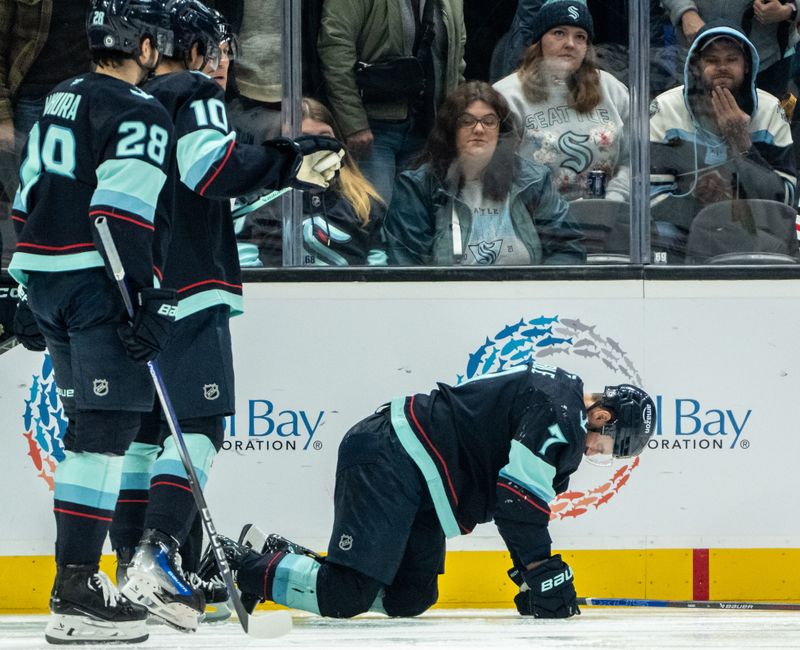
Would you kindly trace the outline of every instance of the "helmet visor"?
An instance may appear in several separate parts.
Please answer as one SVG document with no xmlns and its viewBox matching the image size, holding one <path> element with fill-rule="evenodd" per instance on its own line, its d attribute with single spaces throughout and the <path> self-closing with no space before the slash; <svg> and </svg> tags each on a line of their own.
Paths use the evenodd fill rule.
<svg viewBox="0 0 800 650">
<path fill-rule="evenodd" d="M 612 426 L 604 427 L 600 430 L 589 430 L 586 435 L 584 455 L 587 462 L 595 466 L 603 467 L 607 467 L 611 465 L 614 457 L 613 453 L 616 433 L 616 428 Z"/>
</svg>

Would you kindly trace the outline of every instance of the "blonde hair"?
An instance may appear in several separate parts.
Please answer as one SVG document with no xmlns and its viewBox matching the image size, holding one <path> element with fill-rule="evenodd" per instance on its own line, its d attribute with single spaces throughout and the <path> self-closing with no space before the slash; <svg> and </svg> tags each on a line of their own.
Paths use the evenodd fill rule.
<svg viewBox="0 0 800 650">
<path fill-rule="evenodd" d="M 346 152 L 340 172 L 334 183 L 335 188 L 347 202 L 351 204 L 358 220 L 363 225 L 368 225 L 371 211 L 371 199 L 385 206 L 385 202 L 376 189 L 365 177 L 356 164 L 350 154 Z M 309 119 L 327 124 L 331 127 L 337 140 L 344 141 L 331 112 L 320 102 L 311 98 L 302 98 L 302 119 Z"/>
<path fill-rule="evenodd" d="M 577 71 L 569 76 L 567 83 L 570 94 L 570 107 L 582 114 L 588 113 L 601 102 L 600 78 L 596 63 L 596 56 L 594 46 L 589 42 L 585 57 Z M 548 100 L 548 92 L 549 80 L 545 78 L 545 74 L 542 63 L 544 58 L 540 41 L 536 42 L 526 50 L 522 62 L 516 72 L 522 84 L 523 93 L 526 99 L 532 103 L 538 103 Z"/>
</svg>

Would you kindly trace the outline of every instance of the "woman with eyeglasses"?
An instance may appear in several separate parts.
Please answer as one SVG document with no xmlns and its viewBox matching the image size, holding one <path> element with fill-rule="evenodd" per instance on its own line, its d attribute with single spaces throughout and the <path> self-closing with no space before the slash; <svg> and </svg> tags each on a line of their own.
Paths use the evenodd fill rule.
<svg viewBox="0 0 800 650">
<path fill-rule="evenodd" d="M 570 218 L 568 206 L 553 188 L 548 167 L 518 157 L 520 133 L 516 120 L 503 97 L 486 82 L 472 81 L 463 84 L 450 93 L 440 108 L 418 167 L 399 176 L 384 224 L 384 236 L 390 265 L 492 265 L 575 264 L 585 260 L 580 233 Z"/>
<path fill-rule="evenodd" d="M 584 0 L 549 0 L 538 11 L 533 26 L 532 39 L 519 68 L 493 85 L 506 99 L 523 127 L 522 156 L 550 166 L 555 187 L 567 201 L 583 198 L 604 198 L 626 202 L 629 198 L 630 176 L 628 153 L 624 130 L 629 117 L 629 94 L 627 88 L 610 74 L 597 68 L 592 40 L 594 35 L 593 21 Z M 589 176 L 600 179 L 598 184 L 590 187 Z"/>
</svg>

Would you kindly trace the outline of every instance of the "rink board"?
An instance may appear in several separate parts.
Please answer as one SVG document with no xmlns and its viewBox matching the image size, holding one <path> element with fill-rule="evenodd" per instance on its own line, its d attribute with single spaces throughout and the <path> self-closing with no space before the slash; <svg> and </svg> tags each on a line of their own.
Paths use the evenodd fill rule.
<svg viewBox="0 0 800 650">
<path fill-rule="evenodd" d="M 582 282 L 290 283 L 245 285 L 246 315 L 233 321 L 237 383 L 237 416 L 228 422 L 225 445 L 208 482 L 208 499 L 218 529 L 234 536 L 247 520 L 320 549 L 327 548 L 337 445 L 349 426 L 395 395 L 431 390 L 437 380 L 450 383 L 533 358 L 581 374 L 589 390 L 610 383 L 641 382 L 657 400 L 661 411 L 653 444 L 636 463 L 617 463 L 613 468 L 580 467 L 567 492 L 552 503 L 554 545 L 574 563 L 579 590 L 584 596 L 797 600 L 800 521 L 795 512 L 798 446 L 796 408 L 800 354 L 794 342 L 800 325 L 800 281 L 686 282 L 631 280 Z M 0 465 L 7 486 L 0 549 L 0 610 L 44 608 L 52 572 L 50 565 L 54 531 L 49 484 L 60 453 L 58 434 L 63 419 L 45 356 L 16 348 L 0 356 L 0 423 L 6 446 Z M 451 542 L 441 604 L 460 607 L 507 603 L 512 589 L 503 577 L 508 560 L 492 524 Z"/>
</svg>

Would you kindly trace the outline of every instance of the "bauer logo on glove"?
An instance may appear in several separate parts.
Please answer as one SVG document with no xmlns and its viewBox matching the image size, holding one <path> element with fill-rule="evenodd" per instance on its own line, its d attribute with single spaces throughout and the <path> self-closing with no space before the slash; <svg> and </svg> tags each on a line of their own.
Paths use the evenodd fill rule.
<svg viewBox="0 0 800 650">
<path fill-rule="evenodd" d="M 561 555 L 556 555 L 533 568 L 522 572 L 524 580 L 520 587 L 520 591 L 514 599 L 515 604 L 520 614 L 540 618 L 567 618 L 580 613 L 573 581 L 573 573 L 571 567 L 561 560 Z"/>
</svg>

